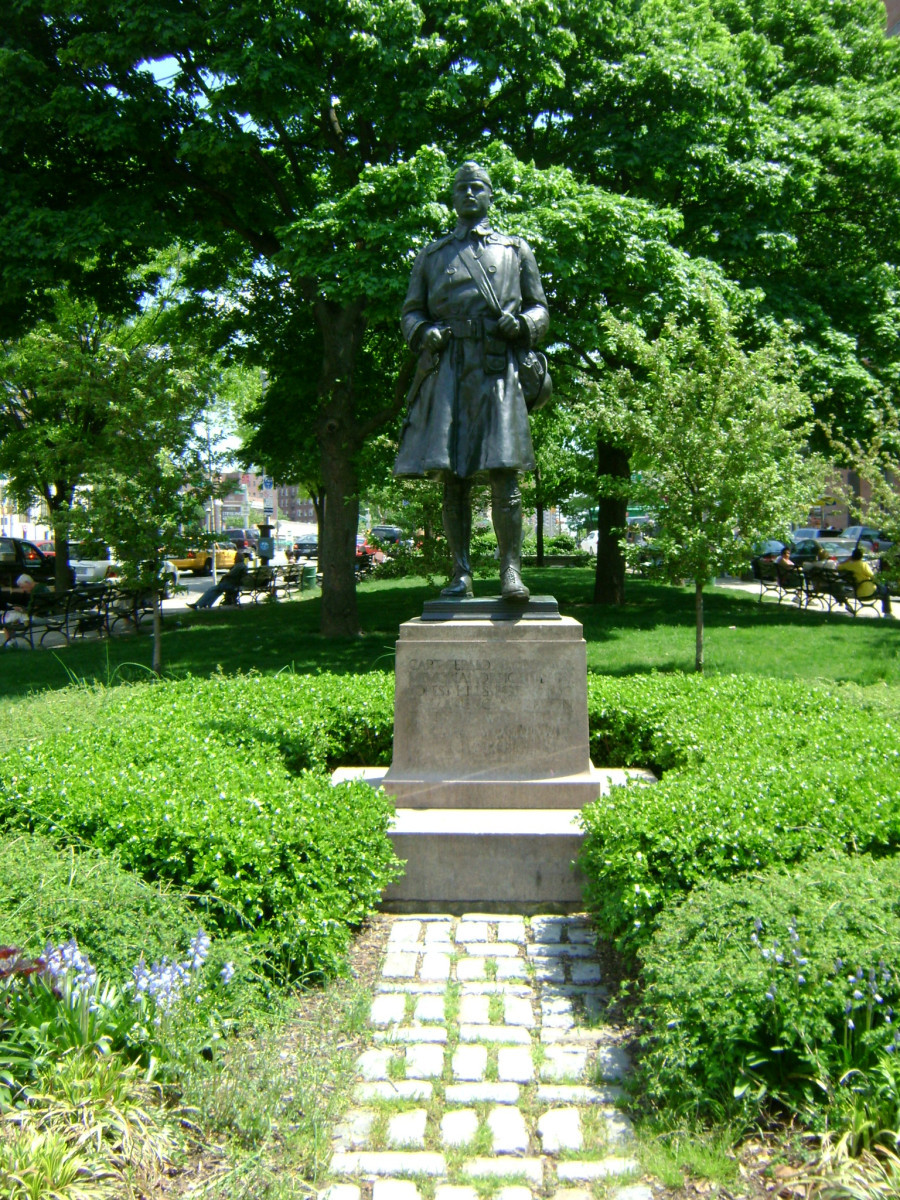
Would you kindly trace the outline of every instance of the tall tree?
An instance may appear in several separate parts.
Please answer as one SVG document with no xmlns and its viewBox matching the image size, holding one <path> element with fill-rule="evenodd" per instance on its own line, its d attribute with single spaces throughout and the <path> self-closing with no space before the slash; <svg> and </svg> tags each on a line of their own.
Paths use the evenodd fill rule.
<svg viewBox="0 0 900 1200">
<path fill-rule="evenodd" d="M 695 670 L 703 670 L 704 650 L 703 589 L 720 573 L 745 565 L 754 542 L 776 530 L 786 531 L 791 520 L 807 510 L 823 480 L 823 463 L 808 451 L 811 405 L 794 381 L 796 365 L 787 345 L 778 340 L 747 354 L 739 345 L 735 319 L 719 299 L 711 296 L 704 317 L 683 321 L 671 315 L 656 338 L 647 338 L 634 326 L 608 315 L 605 328 L 631 366 L 621 368 L 601 389 L 608 408 L 607 427 L 621 429 L 621 440 L 629 445 L 640 473 L 628 486 L 628 493 L 655 513 L 654 547 L 669 578 L 694 580 L 696 614 Z M 615 496 L 624 495 L 620 480 L 612 479 L 609 486 Z"/>
<path fill-rule="evenodd" d="M 793 317 L 805 349 L 799 365 L 824 414 L 850 425 L 867 421 L 874 398 L 865 357 L 887 372 L 896 364 L 897 324 L 883 318 L 898 280 L 898 43 L 884 41 L 879 0 L 745 0 L 655 0 L 626 8 L 609 0 L 514 0 L 499 6 L 461 0 L 450 9 L 437 0 L 318 0 L 293 10 L 268 0 L 250 5 L 204 0 L 187 7 L 164 0 L 17 0 L 0 33 L 9 101 L 0 112 L 0 317 L 31 313 L 61 272 L 111 306 L 131 297 L 126 269 L 146 248 L 176 237 L 211 245 L 196 282 L 215 292 L 228 277 L 271 281 L 291 317 L 279 333 L 282 361 L 295 351 L 302 386 L 281 393 L 314 431 L 322 478 L 332 499 L 324 533 L 327 568 L 323 621 L 328 632 L 352 632 L 356 624 L 350 531 L 355 510 L 358 435 L 390 420 L 403 386 L 390 395 L 375 370 L 372 338 L 387 329 L 385 308 L 415 246 L 441 226 L 426 147 L 437 143 L 452 160 L 501 139 L 520 161 L 571 169 L 582 184 L 671 215 L 671 237 L 695 264 L 707 257 L 747 289 L 760 291 L 771 322 Z M 570 348 L 597 365 L 596 297 L 620 289 L 609 303 L 628 305 L 629 278 L 649 296 L 658 291 L 653 254 L 644 254 L 639 230 L 597 275 L 579 278 L 585 335 Z M 567 234 L 547 213 L 553 238 Z M 759 324 L 741 336 L 764 341 Z M 254 290 L 245 286 L 244 305 L 256 304 Z"/>
<path fill-rule="evenodd" d="M 86 481 L 108 437 L 114 398 L 121 385 L 122 347 L 114 341 L 115 322 L 100 316 L 92 302 L 74 300 L 66 291 L 56 290 L 52 315 L 20 338 L 0 342 L 0 470 L 9 478 L 11 491 L 23 508 L 40 499 L 46 504 L 54 533 L 57 590 L 69 587 L 68 542 L 70 512 L 76 489 Z"/>
</svg>

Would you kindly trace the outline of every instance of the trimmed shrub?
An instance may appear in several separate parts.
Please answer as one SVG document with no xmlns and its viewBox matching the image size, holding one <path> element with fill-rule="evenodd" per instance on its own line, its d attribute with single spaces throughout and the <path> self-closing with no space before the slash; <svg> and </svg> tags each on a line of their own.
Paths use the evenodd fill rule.
<svg viewBox="0 0 900 1200">
<path fill-rule="evenodd" d="M 900 1007 L 900 859 L 815 855 L 793 869 L 775 868 L 730 882 L 714 881 L 696 886 L 685 900 L 664 910 L 652 939 L 640 952 L 642 992 L 640 1013 L 645 1051 L 638 1066 L 637 1083 L 651 1104 L 716 1118 L 738 1109 L 751 1116 L 774 1101 L 814 1124 L 831 1104 L 835 1125 L 847 1110 L 865 1105 L 876 1130 L 900 1128 L 900 1103 L 896 1086 L 883 1095 L 883 1080 L 893 1074 L 893 1054 L 900 1054 L 893 1010 Z"/>
<path fill-rule="evenodd" d="M 350 930 L 375 906 L 385 885 L 399 872 L 386 831 L 394 809 L 390 801 L 363 783 L 331 787 L 327 770 L 333 763 L 370 761 L 389 756 L 392 725 L 392 679 L 375 673 L 365 678 L 328 676 L 228 677 L 137 685 L 111 690 L 87 726 L 9 750 L 0 768 L 0 824 L 8 830 L 35 830 L 60 845 L 88 845 L 118 856 L 123 866 L 192 894 L 207 926 L 220 931 L 248 930 L 269 960 L 291 975 L 320 974 L 338 969 Z"/>
<path fill-rule="evenodd" d="M 891 853 L 900 845 L 900 744 L 891 721 L 838 689 L 749 676 L 713 678 L 672 675 L 618 679 L 589 675 L 589 712 L 593 761 L 613 765 L 653 765 L 662 776 L 658 785 L 617 788 L 582 812 L 586 837 L 580 863 L 587 877 L 586 898 L 602 931 L 632 950 L 646 940 L 662 907 L 701 881 L 798 861 L 821 850 Z"/>
<path fill-rule="evenodd" d="M 142 952 L 149 961 L 173 954 L 173 947 L 186 945 L 197 930 L 197 914 L 189 902 L 170 889 L 154 887 L 97 851 L 56 848 L 48 839 L 28 833 L 0 840 L 0 942 L 19 946 L 32 955 L 40 954 L 48 941 L 58 944 L 74 937 L 85 954 L 103 973 L 124 979 Z"/>
</svg>

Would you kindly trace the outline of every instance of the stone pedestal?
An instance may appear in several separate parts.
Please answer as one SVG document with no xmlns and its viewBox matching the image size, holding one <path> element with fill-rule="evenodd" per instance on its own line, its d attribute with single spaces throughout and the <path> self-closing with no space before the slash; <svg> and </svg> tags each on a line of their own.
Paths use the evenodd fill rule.
<svg viewBox="0 0 900 1200">
<path fill-rule="evenodd" d="M 406 875 L 384 893 L 384 906 L 395 911 L 447 910 L 456 907 L 486 911 L 513 904 L 536 909 L 581 907 L 581 881 L 572 866 L 582 837 L 577 818 L 581 808 L 627 776 L 625 771 L 598 771 L 590 763 L 586 687 L 586 648 L 579 622 L 560 615 L 552 597 L 536 597 L 525 607 L 484 600 L 427 603 L 422 617 L 402 624 L 396 650 L 396 682 L 393 760 L 390 769 L 344 769 L 334 779 L 362 777 L 397 797 L 397 816 L 391 836 L 398 856 L 407 860 Z"/>
</svg>

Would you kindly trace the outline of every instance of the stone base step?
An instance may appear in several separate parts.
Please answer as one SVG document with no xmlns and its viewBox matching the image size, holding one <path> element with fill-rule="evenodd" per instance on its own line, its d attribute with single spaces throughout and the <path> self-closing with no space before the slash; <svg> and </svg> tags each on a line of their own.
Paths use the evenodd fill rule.
<svg viewBox="0 0 900 1200">
<path fill-rule="evenodd" d="M 544 778 L 514 777 L 507 773 L 485 771 L 475 775 L 454 777 L 436 773 L 413 772 L 383 767 L 340 768 L 333 773 L 333 781 L 363 780 L 374 787 L 383 786 L 396 800 L 399 809 L 470 809 L 569 810 L 578 809 L 609 793 L 611 788 L 633 779 L 656 782 L 652 772 L 639 769 L 599 769 L 590 764 L 588 770 L 581 773 Z"/>
<path fill-rule="evenodd" d="M 573 867 L 583 836 L 578 820 L 581 809 L 439 809 L 423 810 L 399 808 L 390 835 L 397 856 L 406 861 L 406 874 L 383 892 L 382 909 L 391 912 L 492 912 L 508 910 L 512 906 L 520 912 L 577 911 L 583 908 L 582 875 Z"/>
</svg>

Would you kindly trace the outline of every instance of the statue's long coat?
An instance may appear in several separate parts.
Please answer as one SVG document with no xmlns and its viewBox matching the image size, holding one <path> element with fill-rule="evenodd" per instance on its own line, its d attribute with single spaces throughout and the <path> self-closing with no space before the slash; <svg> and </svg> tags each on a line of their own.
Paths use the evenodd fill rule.
<svg viewBox="0 0 900 1200">
<path fill-rule="evenodd" d="M 496 468 L 533 469 L 534 461 L 525 402 L 519 382 L 516 346 L 527 348 L 538 344 L 548 329 L 549 313 L 534 255 L 524 239 L 494 232 L 485 221 L 469 234 L 463 227 L 427 246 L 416 259 L 401 319 L 404 336 L 415 353 L 427 327 L 437 325 L 450 331 L 449 344 L 442 350 L 437 370 L 425 377 L 410 405 L 394 467 L 397 476 L 440 476 L 447 472 L 466 478 Z M 503 311 L 521 317 L 524 328 L 519 343 L 506 343 L 496 332 L 496 312 L 459 256 L 466 236 L 481 261 Z"/>
</svg>

